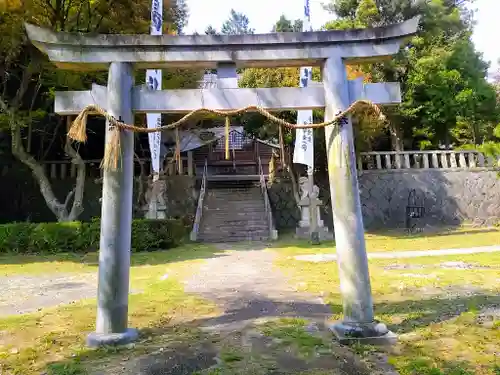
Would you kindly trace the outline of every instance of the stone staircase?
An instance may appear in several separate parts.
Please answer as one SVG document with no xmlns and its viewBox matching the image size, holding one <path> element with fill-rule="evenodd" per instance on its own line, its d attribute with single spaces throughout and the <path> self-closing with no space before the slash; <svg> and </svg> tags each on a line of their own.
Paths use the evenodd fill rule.
<svg viewBox="0 0 500 375">
<path fill-rule="evenodd" d="M 260 241 L 270 239 L 270 235 L 268 219 L 266 213 L 264 199 L 260 187 L 254 183 L 250 182 L 237 182 L 235 183 L 209 183 L 204 200 L 203 211 L 198 238 L 202 242 L 225 242 L 248 241 Z"/>
</svg>

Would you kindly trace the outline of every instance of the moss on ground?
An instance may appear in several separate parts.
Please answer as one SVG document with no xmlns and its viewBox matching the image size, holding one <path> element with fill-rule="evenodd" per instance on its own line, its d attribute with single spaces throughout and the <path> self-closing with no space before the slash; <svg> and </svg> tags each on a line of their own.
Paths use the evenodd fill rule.
<svg viewBox="0 0 500 375">
<path fill-rule="evenodd" d="M 456 256 L 370 260 L 370 270 L 376 317 L 387 324 L 399 337 L 399 344 L 390 353 L 390 363 L 403 375 L 498 375 L 500 367 L 499 351 L 500 345 L 500 252 Z M 337 264 L 333 262 L 325 263 L 313 263 L 298 261 L 283 255 L 277 265 L 292 277 L 298 289 L 320 294 L 332 308 L 334 319 L 341 319 L 342 312 Z M 373 352 L 374 348 L 358 348 L 359 351 Z M 283 254 L 294 252 L 285 250 Z"/>
</svg>

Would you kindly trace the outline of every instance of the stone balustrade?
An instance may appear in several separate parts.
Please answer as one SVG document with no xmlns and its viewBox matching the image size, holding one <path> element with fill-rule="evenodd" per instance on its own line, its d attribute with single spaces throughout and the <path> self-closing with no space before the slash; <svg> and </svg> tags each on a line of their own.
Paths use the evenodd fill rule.
<svg viewBox="0 0 500 375">
<path fill-rule="evenodd" d="M 431 151 L 398 151 L 368 152 L 360 153 L 357 162 L 357 167 L 359 172 L 372 171 L 379 171 L 404 170 L 409 169 L 413 170 L 444 169 L 449 170 L 486 169 L 490 169 L 498 167 L 498 161 L 491 157 L 487 157 L 480 152 L 472 150 L 447 150 L 445 151 L 437 150 Z"/>
</svg>

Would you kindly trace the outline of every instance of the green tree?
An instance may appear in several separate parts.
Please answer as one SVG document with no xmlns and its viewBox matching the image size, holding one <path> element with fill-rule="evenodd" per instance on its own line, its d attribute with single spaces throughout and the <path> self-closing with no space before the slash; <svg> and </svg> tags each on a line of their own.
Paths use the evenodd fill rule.
<svg viewBox="0 0 500 375">
<path fill-rule="evenodd" d="M 299 19 L 297 19 L 293 22 L 285 17 L 285 15 L 281 15 L 280 18 L 273 27 L 272 31 L 275 32 L 301 32 L 303 27 L 303 21 Z"/>
<path fill-rule="evenodd" d="M 237 12 L 233 9 L 231 9 L 229 19 L 224 22 L 221 29 L 221 33 L 225 35 L 248 34 L 253 34 L 255 30 L 249 26 L 249 20 L 247 16 L 243 13 Z"/>
<path fill-rule="evenodd" d="M 419 35 L 412 38 L 391 61 L 362 67 L 363 71 L 368 72 L 374 81 L 399 81 L 402 87 L 403 103 L 399 107 L 386 110 L 393 148 L 402 149 L 404 139 L 406 145 L 412 147 L 436 147 L 440 145 L 461 144 L 469 142 L 479 142 L 491 132 L 498 115 L 493 87 L 485 80 L 487 67 L 470 40 L 473 24 L 472 14 L 466 6 L 471 1 L 447 0 L 334 0 L 326 7 L 339 18 L 326 24 L 324 29 L 336 29 L 378 26 L 402 21 L 418 15 L 422 16 Z"/>
<path fill-rule="evenodd" d="M 185 0 L 176 0 L 172 7 L 171 3 L 167 0 L 167 10 L 170 14 L 169 19 L 171 19 L 175 30 L 179 35 L 183 34 L 184 29 L 187 24 L 189 17 L 189 10 Z"/>
<path fill-rule="evenodd" d="M 209 25 L 205 30 L 205 34 L 208 35 L 217 35 L 218 33 L 217 31 L 213 26 Z"/>
<path fill-rule="evenodd" d="M 114 33 L 148 33 L 150 21 L 150 2 L 146 0 L 114 0 L 112 4 L 104 0 L 35 0 L 23 1 L 9 0 L 0 12 L 0 34 L 2 38 L 0 42 L 0 131 L 9 133 L 12 154 L 30 169 L 40 188 L 41 194 L 58 221 L 67 221 L 76 219 L 82 211 L 85 176 L 85 166 L 78 152 L 68 141 L 64 144 L 64 151 L 77 166 L 77 177 L 75 186 L 62 203 L 56 196 L 41 164 L 27 149 L 32 127 L 52 135 L 58 126 L 64 126 L 62 119 L 50 121 L 48 115 L 53 105 L 54 91 L 59 90 L 79 90 L 88 88 L 91 82 L 105 83 L 105 73 L 92 74 L 57 70 L 26 38 L 23 24 L 27 22 L 48 28 L 55 31 Z M 184 25 L 185 21 L 176 19 L 186 12 L 167 9 L 167 17 L 164 30 L 175 29 L 176 25 Z M 27 134 L 28 142 L 23 137 Z"/>
</svg>

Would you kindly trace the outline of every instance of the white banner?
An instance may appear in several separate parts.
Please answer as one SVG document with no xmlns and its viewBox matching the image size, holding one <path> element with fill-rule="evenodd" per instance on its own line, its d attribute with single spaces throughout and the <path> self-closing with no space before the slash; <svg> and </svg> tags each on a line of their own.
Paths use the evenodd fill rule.
<svg viewBox="0 0 500 375">
<path fill-rule="evenodd" d="M 150 35 L 162 35 L 163 13 L 163 0 L 152 0 L 151 15 L 151 20 Z M 153 173 L 160 173 L 160 155 L 161 139 L 162 137 L 160 132 L 148 133 Z M 162 70 L 146 70 L 146 83 L 149 89 L 154 90 L 161 90 L 162 86 Z M 147 114 L 147 128 L 155 128 L 161 126 L 161 114 Z"/>
<path fill-rule="evenodd" d="M 313 129 L 296 129 L 296 138 L 293 159 L 293 163 L 300 164 L 306 164 L 309 168 L 309 173 L 312 172 L 314 165 L 314 146 Z M 304 67 L 300 69 L 300 78 L 299 87 L 307 87 L 310 80 L 312 80 L 312 67 Z M 311 124 L 313 121 L 313 115 L 312 110 L 300 110 L 297 114 L 297 124 Z M 305 0 L 303 24 L 303 31 L 311 31 L 312 29 L 310 18 L 310 13 L 309 0 Z"/>
</svg>

